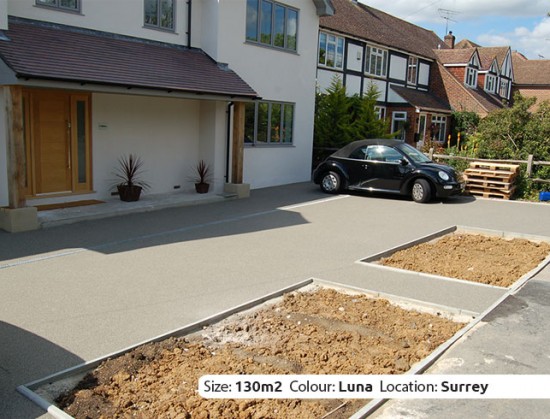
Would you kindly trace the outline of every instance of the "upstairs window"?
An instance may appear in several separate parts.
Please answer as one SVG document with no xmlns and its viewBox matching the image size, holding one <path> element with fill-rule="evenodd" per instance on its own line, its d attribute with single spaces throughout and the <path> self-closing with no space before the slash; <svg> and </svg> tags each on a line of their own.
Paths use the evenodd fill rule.
<svg viewBox="0 0 550 419">
<path fill-rule="evenodd" d="M 337 69 L 342 69 L 344 60 L 344 38 L 322 32 L 319 35 L 319 51 L 318 64 Z"/>
<path fill-rule="evenodd" d="M 510 84 L 509 80 L 503 79 L 500 81 L 499 96 L 506 99 L 509 99 L 510 90 L 509 88 Z"/>
<path fill-rule="evenodd" d="M 144 0 L 144 26 L 171 31 L 175 31 L 175 13 L 174 0 Z"/>
<path fill-rule="evenodd" d="M 408 84 L 416 85 L 417 81 L 417 80 L 418 58 L 416 57 L 410 56 L 408 62 L 407 80 Z"/>
<path fill-rule="evenodd" d="M 376 76 L 385 77 L 387 70 L 387 58 L 388 54 L 387 50 L 380 49 L 375 47 L 367 46 L 366 51 L 366 73 Z"/>
<path fill-rule="evenodd" d="M 41 6 L 57 9 L 65 11 L 76 12 L 80 12 L 81 0 L 36 0 L 36 5 Z"/>
<path fill-rule="evenodd" d="M 291 51 L 297 51 L 298 10 L 289 7 L 269 0 L 247 0 L 246 29 L 246 40 L 264 45 Z"/>
<path fill-rule="evenodd" d="M 496 92 L 496 88 L 497 80 L 496 76 L 492 74 L 487 74 L 485 80 L 485 90 L 491 93 L 495 93 Z"/>
<path fill-rule="evenodd" d="M 466 71 L 465 82 L 466 86 L 470 87 L 471 88 L 476 88 L 477 84 L 478 73 L 477 69 L 471 67 L 467 67 Z"/>
</svg>

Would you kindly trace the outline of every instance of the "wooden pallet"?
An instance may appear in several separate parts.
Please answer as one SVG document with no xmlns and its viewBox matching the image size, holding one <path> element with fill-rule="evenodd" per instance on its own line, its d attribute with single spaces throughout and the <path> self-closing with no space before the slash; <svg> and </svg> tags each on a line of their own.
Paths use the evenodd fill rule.
<svg viewBox="0 0 550 419">
<path fill-rule="evenodd" d="M 519 171 L 519 165 L 505 164 L 486 162 L 472 162 L 469 167 L 463 174 L 466 185 L 465 191 L 470 194 L 490 198 L 510 199 L 515 189 L 515 181 Z"/>
</svg>

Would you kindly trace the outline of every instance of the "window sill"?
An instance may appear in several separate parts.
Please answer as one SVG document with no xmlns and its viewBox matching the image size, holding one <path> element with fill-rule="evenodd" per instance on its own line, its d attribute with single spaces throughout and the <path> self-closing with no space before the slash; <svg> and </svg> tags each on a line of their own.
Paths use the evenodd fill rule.
<svg viewBox="0 0 550 419">
<path fill-rule="evenodd" d="M 74 10 L 51 6 L 40 4 L 34 4 L 33 7 L 36 7 L 40 9 L 58 12 L 68 13 L 68 14 L 85 16 L 84 15 L 81 11 L 82 10 Z"/>
<path fill-rule="evenodd" d="M 145 29 L 148 29 L 160 32 L 169 34 L 178 35 L 178 33 L 173 29 L 163 28 L 158 26 L 148 25 L 143 25 L 144 30 Z"/>
<path fill-rule="evenodd" d="M 250 45 L 268 49 L 274 51 L 275 51 L 292 54 L 293 55 L 300 55 L 297 51 L 297 50 L 288 49 L 284 48 L 261 43 L 248 40 L 245 40 L 244 44 L 246 45 Z"/>
<path fill-rule="evenodd" d="M 295 148 L 294 144 L 290 143 L 244 143 L 244 147 L 247 148 Z"/>
</svg>

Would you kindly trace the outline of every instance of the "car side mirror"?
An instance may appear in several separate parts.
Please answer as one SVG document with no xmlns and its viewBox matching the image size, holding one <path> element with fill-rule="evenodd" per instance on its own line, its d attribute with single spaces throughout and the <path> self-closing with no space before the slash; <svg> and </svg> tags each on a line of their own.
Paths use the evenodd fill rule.
<svg viewBox="0 0 550 419">
<path fill-rule="evenodd" d="M 407 166 L 409 163 L 407 159 L 403 158 L 402 160 L 401 158 L 400 164 L 403 166 Z"/>
</svg>

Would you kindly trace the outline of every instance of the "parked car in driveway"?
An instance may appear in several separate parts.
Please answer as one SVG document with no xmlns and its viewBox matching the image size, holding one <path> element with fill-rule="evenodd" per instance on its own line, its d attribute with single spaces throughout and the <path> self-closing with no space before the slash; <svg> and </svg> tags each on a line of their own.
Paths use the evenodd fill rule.
<svg viewBox="0 0 550 419">
<path fill-rule="evenodd" d="M 313 179 L 325 193 L 336 193 L 346 190 L 357 190 L 383 192 L 411 196 L 414 201 L 424 203 L 435 197 L 443 198 L 462 193 L 464 185 L 459 179 L 454 169 L 447 165 L 435 163 L 417 149 L 399 140 L 377 139 L 370 139 L 352 142 L 331 155 L 314 170 Z"/>
</svg>

